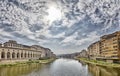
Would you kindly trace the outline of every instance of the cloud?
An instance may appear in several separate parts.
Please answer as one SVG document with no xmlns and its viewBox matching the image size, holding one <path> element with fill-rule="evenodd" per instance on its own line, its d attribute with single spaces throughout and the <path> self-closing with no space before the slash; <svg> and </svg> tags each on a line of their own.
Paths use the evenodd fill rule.
<svg viewBox="0 0 120 76">
<path fill-rule="evenodd" d="M 10 39 L 13 39 L 18 41 L 22 43 L 31 44 L 37 44 L 45 46 L 51 48 L 56 53 L 64 53 L 80 51 L 80 50 L 85 48 L 91 43 L 95 41 L 99 40 L 99 37 L 105 34 L 111 33 L 120 30 L 120 6 L 120 1 L 118 0 L 69 0 L 20 0 L 1 0 L 0 3 L 0 40 L 2 41 L 6 41 Z M 56 8 L 61 12 L 60 19 L 56 19 L 59 17 L 57 17 L 52 22 L 51 24 L 48 18 L 49 14 L 48 9 L 52 7 Z M 57 16 L 56 14 L 54 15 L 52 13 L 52 16 Z"/>
<path fill-rule="evenodd" d="M 90 32 L 86 37 L 80 39 L 76 39 L 78 36 L 78 32 L 77 32 L 72 35 L 65 38 L 61 43 L 65 45 L 63 46 L 67 46 L 73 44 L 73 46 L 80 46 L 84 44 L 85 43 L 93 42 L 99 40 L 99 36 L 100 37 L 97 33 L 96 31 L 92 31 L 94 32 Z"/>
<path fill-rule="evenodd" d="M 68 36 L 61 42 L 64 43 L 70 43 L 74 41 L 77 36 L 77 32 L 73 34 L 74 35 Z"/>
</svg>

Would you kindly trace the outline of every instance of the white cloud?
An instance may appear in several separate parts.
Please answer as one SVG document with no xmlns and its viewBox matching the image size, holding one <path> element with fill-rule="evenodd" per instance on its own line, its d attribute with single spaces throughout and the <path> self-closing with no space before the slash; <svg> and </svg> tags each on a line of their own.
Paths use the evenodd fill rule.
<svg viewBox="0 0 120 76">
<path fill-rule="evenodd" d="M 86 35 L 88 36 L 79 40 L 74 39 L 77 37 L 78 37 L 78 33 L 77 32 L 75 33 L 71 36 L 66 37 L 61 43 L 63 46 L 67 46 L 73 44 L 73 46 L 77 45 L 75 46 L 80 46 L 86 43 L 89 43 L 99 40 L 99 37 L 101 36 L 97 35 L 97 32 L 95 31 L 90 33 L 88 34 L 90 35 Z"/>
<path fill-rule="evenodd" d="M 18 5 L 13 2 L 8 2 L 8 0 L 3 0 L 5 1 L 0 1 L 0 23 L 3 24 L 7 24 L 12 25 L 12 27 L 14 27 L 9 29 L 13 29 L 12 33 L 5 30 L 3 29 L 7 27 L 1 27 L 0 30 L 1 40 L 2 38 L 2 36 L 6 36 L 10 37 L 14 39 L 19 39 L 19 37 L 14 36 L 13 32 L 24 36 L 22 37 L 28 39 L 35 41 L 36 41 L 40 44 L 48 43 L 49 44 L 53 42 L 56 42 L 54 45 L 58 45 L 58 48 L 61 43 L 61 47 L 70 46 L 80 46 L 86 43 L 90 44 L 91 43 L 95 40 L 97 40 L 99 39 L 99 35 L 102 29 L 103 30 L 112 29 L 114 32 L 116 29 L 119 30 L 117 27 L 119 26 L 120 28 L 120 5 L 119 7 L 120 3 L 119 0 L 95 0 L 93 3 L 93 0 L 78 0 L 79 2 L 74 3 L 69 0 L 63 0 L 64 3 L 61 2 L 61 0 L 17 0 L 15 1 L 18 1 L 19 5 Z M 49 19 L 48 21 L 45 17 L 49 16 L 46 14 L 52 13 L 53 11 L 54 14 L 52 14 L 53 22 L 61 19 L 62 22 L 58 21 L 58 23 L 59 25 L 51 30 L 49 28 L 53 26 L 52 24 L 49 24 Z M 56 16 L 52 9 L 49 11 L 52 11 L 48 13 L 47 10 L 52 7 L 50 6 L 57 8 L 57 12 L 59 11 L 59 14 L 61 11 L 61 15 L 60 18 L 57 13 L 57 15 L 58 17 L 54 18 L 54 16 Z M 60 27 L 65 28 L 65 30 L 61 29 L 60 29 L 60 33 L 54 34 L 50 31 L 54 30 L 54 32 L 59 32 L 56 28 L 57 28 Z M 84 37 L 80 34 L 78 33 L 80 32 L 85 33 L 86 36 Z M 53 39 L 58 39 L 60 38 L 59 43 Z M 36 28 L 32 30 L 29 28 L 32 28 L 34 27 Z M 80 37 L 80 39 L 75 39 L 78 37 Z M 67 35 L 66 37 L 66 34 L 70 34 L 72 35 Z M 45 5 L 44 5 L 44 1 L 45 1 Z M 50 48 L 54 48 L 53 46 Z M 45 7 L 41 7 L 44 6 L 46 6 Z M 37 26 L 34 25 L 38 24 L 37 25 Z M 38 28 L 37 30 L 35 29 Z M 43 36 L 42 38 L 40 37 Z M 74 49 L 77 47 L 73 48 Z"/>
<path fill-rule="evenodd" d="M 77 32 L 72 35 L 67 37 L 65 37 L 65 39 L 60 43 L 64 44 L 67 43 L 75 42 L 74 41 L 77 36 Z"/>
<path fill-rule="evenodd" d="M 3 36 L 14 37 L 14 36 L 7 32 L 2 29 L 0 29 L 0 37 L 2 35 Z"/>
<path fill-rule="evenodd" d="M 92 31 L 89 35 L 88 34 L 86 38 L 81 39 L 77 41 L 76 40 L 76 45 L 81 45 L 85 43 L 88 43 L 95 42 L 97 39 L 98 41 L 100 36 L 96 34 L 98 33 L 95 31 L 93 33 Z"/>
</svg>

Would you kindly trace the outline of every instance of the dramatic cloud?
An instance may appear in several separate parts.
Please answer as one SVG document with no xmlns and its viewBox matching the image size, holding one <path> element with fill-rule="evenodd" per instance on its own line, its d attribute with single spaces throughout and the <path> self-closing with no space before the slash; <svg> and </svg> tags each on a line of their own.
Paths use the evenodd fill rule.
<svg viewBox="0 0 120 76">
<path fill-rule="evenodd" d="M 12 39 L 24 44 L 30 44 L 28 45 L 36 44 L 44 46 L 50 48 L 57 54 L 66 53 L 70 53 L 80 51 L 85 48 L 90 44 L 98 40 L 100 36 L 120 30 L 120 1 L 118 0 L 0 0 L 0 42 L 3 42 Z"/>
</svg>

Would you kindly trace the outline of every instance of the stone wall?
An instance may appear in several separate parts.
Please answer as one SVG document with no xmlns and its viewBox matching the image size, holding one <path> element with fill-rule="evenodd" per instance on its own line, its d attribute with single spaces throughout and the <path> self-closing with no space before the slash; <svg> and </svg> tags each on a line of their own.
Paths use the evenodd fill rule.
<svg viewBox="0 0 120 76">
<path fill-rule="evenodd" d="M 1 47 L 0 50 L 0 60 L 12 60 L 25 59 L 39 59 L 41 56 L 41 52 L 40 51 L 28 50 L 21 49 L 13 48 L 5 48 Z"/>
</svg>

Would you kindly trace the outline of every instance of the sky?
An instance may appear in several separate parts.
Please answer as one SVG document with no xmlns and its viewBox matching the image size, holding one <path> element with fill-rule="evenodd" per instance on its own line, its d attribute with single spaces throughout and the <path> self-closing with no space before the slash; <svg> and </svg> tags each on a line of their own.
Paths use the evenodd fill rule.
<svg viewBox="0 0 120 76">
<path fill-rule="evenodd" d="M 99 37 L 103 36 L 103 35 L 112 33 L 116 31 L 120 31 L 120 0 L 0 0 L 0 41 L 1 43 L 5 42 L 9 40 L 15 40 L 19 43 L 28 45 L 32 45 L 36 44 L 45 47 L 49 48 L 56 54 L 65 54 L 70 53 L 79 52 L 83 49 L 87 49 L 88 46 L 92 43 L 99 40 Z"/>
</svg>

